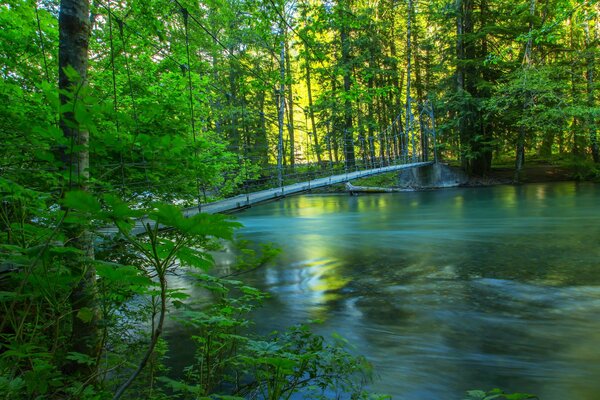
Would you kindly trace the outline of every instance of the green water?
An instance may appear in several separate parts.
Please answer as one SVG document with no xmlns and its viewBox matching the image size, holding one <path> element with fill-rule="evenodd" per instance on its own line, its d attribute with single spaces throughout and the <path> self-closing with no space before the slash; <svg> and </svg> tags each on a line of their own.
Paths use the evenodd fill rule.
<svg viewBox="0 0 600 400">
<path fill-rule="evenodd" d="M 257 331 L 267 332 L 316 318 L 324 322 L 314 328 L 326 337 L 335 331 L 345 337 L 375 365 L 378 376 L 371 389 L 393 395 L 394 399 L 461 399 L 465 390 L 476 388 L 533 392 L 545 400 L 600 399 L 600 231 L 600 185 L 561 183 L 358 196 L 336 195 L 306 195 L 258 206 L 236 216 L 246 226 L 240 234 L 257 242 L 273 242 L 283 249 L 282 255 L 270 265 L 248 276 L 249 283 L 273 293 L 265 307 L 255 314 Z"/>
</svg>

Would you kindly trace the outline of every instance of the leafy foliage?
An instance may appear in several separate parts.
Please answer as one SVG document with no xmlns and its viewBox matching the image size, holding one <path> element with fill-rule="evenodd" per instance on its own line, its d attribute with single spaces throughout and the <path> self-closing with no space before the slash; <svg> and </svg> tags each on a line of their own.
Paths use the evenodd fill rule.
<svg viewBox="0 0 600 400">
<path fill-rule="evenodd" d="M 357 161 L 367 166 L 384 164 L 411 151 L 433 147 L 424 141 L 413 145 L 401 132 L 407 129 L 426 134 L 435 121 L 440 158 L 457 159 L 472 173 L 488 173 L 492 161 L 514 156 L 517 145 L 545 156 L 572 153 L 576 179 L 597 179 L 598 62 L 599 6 L 597 1 L 550 0 L 534 8 L 510 0 L 467 2 L 424 0 L 413 11 L 403 2 L 231 1 L 227 0 L 116 2 L 95 1 L 92 6 L 88 76 L 75 87 L 58 90 L 59 4 L 54 1 L 9 0 L 0 7 L 0 138 L 0 391 L 10 398 L 103 398 L 137 368 L 133 360 L 145 359 L 140 374 L 131 389 L 152 396 L 167 396 L 153 385 L 164 371 L 160 358 L 169 354 L 157 328 L 160 318 L 175 307 L 181 322 L 201 332 L 195 335 L 197 365 L 191 366 L 185 381 L 160 379 L 175 392 L 217 397 L 214 392 L 228 385 L 230 395 L 284 397 L 302 388 L 318 398 L 340 390 L 359 394 L 367 364 L 301 328 L 262 339 L 245 336 L 249 313 L 265 296 L 240 282 L 211 276 L 212 251 L 233 237 L 238 224 L 225 217 L 201 214 L 185 218 L 180 208 L 248 191 L 250 185 L 273 186 L 276 160 L 280 154 L 288 183 L 323 171 L 337 172 L 354 147 Z M 169 285 L 173 274 L 190 270 L 213 303 L 194 308 L 185 292 Z M 95 326 L 100 334 L 98 358 L 75 350 L 68 344 L 80 324 Z M 275 251 L 265 247 L 259 255 L 249 250 L 242 251 L 236 276 L 266 263 Z M 89 132 L 89 146 L 63 133 L 66 128 Z M 427 100 L 435 112 L 433 120 L 418 106 L 406 109 L 407 98 L 422 106 Z M 405 89 L 407 54 L 412 56 L 411 91 Z M 72 82 L 84 77 L 72 65 L 61 69 Z M 515 398 L 495 391 L 471 393 L 482 398 Z M 286 121 L 277 121 L 281 95 L 286 96 Z M 77 171 L 83 154 L 91 161 L 88 171 Z M 79 294 L 92 300 L 90 306 L 76 307 Z M 232 379 L 232 369 L 243 371 L 243 375 Z M 279 143 L 279 128 L 287 131 Z"/>
<path fill-rule="evenodd" d="M 491 400 L 495 399 L 502 400 L 530 400 L 539 399 L 535 396 L 530 394 L 518 393 L 508 394 L 501 390 L 496 388 L 486 392 L 479 390 L 472 390 L 467 392 L 467 397 L 463 400 Z"/>
</svg>

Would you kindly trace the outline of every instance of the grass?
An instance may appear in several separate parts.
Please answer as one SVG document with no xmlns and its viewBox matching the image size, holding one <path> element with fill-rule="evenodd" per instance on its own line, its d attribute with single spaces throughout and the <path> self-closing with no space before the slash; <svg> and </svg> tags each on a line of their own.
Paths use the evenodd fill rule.
<svg viewBox="0 0 600 400">
<path fill-rule="evenodd" d="M 352 181 L 352 184 L 356 186 L 384 187 L 398 187 L 398 172 L 390 172 L 384 174 L 376 175 L 368 177 L 360 178 Z"/>
</svg>

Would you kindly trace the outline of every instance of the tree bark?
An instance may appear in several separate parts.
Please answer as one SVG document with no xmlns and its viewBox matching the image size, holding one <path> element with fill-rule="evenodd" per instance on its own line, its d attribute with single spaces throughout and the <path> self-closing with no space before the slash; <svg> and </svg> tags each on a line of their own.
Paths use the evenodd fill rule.
<svg viewBox="0 0 600 400">
<path fill-rule="evenodd" d="M 572 154 L 576 156 L 583 156 L 585 151 L 585 137 L 583 133 L 585 129 L 585 121 L 581 121 L 580 120 L 577 115 L 574 115 L 572 124 L 571 125 L 571 131 L 573 138 Z M 583 72 L 577 69 L 578 64 L 572 52 L 571 52 L 570 57 L 571 95 L 573 104 L 576 104 L 580 102 L 580 92 L 578 88 L 578 83 L 577 81 Z M 570 47 L 575 50 L 576 44 L 576 39 L 574 36 L 574 28 L 572 18 L 569 22 L 570 30 Z"/>
<path fill-rule="evenodd" d="M 408 8 L 406 20 L 407 27 L 406 44 L 406 59 L 407 63 L 406 68 L 406 98 L 405 133 L 410 137 L 411 143 L 412 163 L 416 162 L 416 147 L 414 130 L 412 128 L 412 114 L 411 81 L 412 54 L 411 39 L 411 33 L 412 24 L 411 15 L 413 6 L 412 5 L 412 0 L 408 0 Z"/>
<path fill-rule="evenodd" d="M 464 84 L 465 80 L 464 61 L 465 56 L 464 51 L 463 12 L 463 0 L 456 0 L 455 9 L 456 7 L 456 56 L 457 60 L 456 75 L 457 93 L 460 97 L 464 96 L 465 85 Z M 465 146 L 467 141 L 464 115 L 458 111 L 458 125 L 460 149 L 460 157 L 461 165 L 464 170 L 468 170 L 468 164 L 467 159 L 465 156 Z"/>
<path fill-rule="evenodd" d="M 525 126 L 521 126 L 517 139 L 515 163 L 515 175 L 514 179 L 516 182 L 520 182 L 522 170 L 525 159 L 525 148 L 526 130 Z M 533 63 L 532 54 L 532 49 L 533 41 L 531 36 L 533 29 L 533 18 L 530 18 L 529 27 L 529 37 L 527 41 L 524 56 L 524 68 L 527 70 L 532 67 Z M 531 93 L 525 93 L 525 97 L 523 107 L 524 112 L 531 106 Z M 530 0 L 530 17 L 533 17 L 535 13 L 535 0 Z"/>
<path fill-rule="evenodd" d="M 285 57 L 287 76 L 287 109 L 289 144 L 290 144 L 289 148 L 290 166 L 293 171 L 295 164 L 295 144 L 294 109 L 293 90 L 292 85 L 293 77 L 291 67 L 291 62 L 290 55 L 288 38 L 284 38 L 285 48 Z"/>
<path fill-rule="evenodd" d="M 312 134 L 314 142 L 316 157 L 317 155 L 317 161 L 320 166 L 321 162 L 321 150 L 319 142 L 315 120 L 315 117 L 313 101 L 312 92 L 311 71 L 308 45 L 305 43 L 306 60 L 305 61 L 306 77 L 305 75 L 308 95 L 308 110 L 311 123 Z"/>
<path fill-rule="evenodd" d="M 369 154 L 371 166 L 374 167 L 375 165 L 375 145 L 374 128 L 375 122 L 374 107 L 373 100 L 374 102 L 373 87 L 373 73 L 370 73 L 367 82 L 368 101 L 367 108 L 367 131 L 369 146 Z M 371 53 L 369 61 L 369 67 L 372 72 L 374 68 L 374 63 L 373 56 Z"/>
<path fill-rule="evenodd" d="M 230 56 L 229 61 L 229 92 L 227 97 L 228 101 L 229 114 L 230 120 L 227 129 L 230 146 L 231 151 L 237 154 L 240 149 L 240 133 L 238 129 L 238 109 L 237 88 L 239 76 L 238 69 L 235 64 L 234 53 L 234 49 L 230 48 L 229 52 Z"/>
<path fill-rule="evenodd" d="M 265 90 L 260 90 L 258 95 L 259 113 L 259 118 L 258 135 L 255 142 L 256 149 L 255 151 L 260 161 L 259 162 L 262 169 L 265 172 L 268 168 L 269 159 L 268 150 L 268 135 L 266 119 L 265 114 L 265 103 L 266 95 Z"/>
<path fill-rule="evenodd" d="M 87 190 L 89 178 L 89 132 L 76 120 L 74 111 L 76 107 L 83 107 L 81 93 L 87 82 L 88 49 L 90 32 L 90 16 L 88 0 L 61 0 L 59 15 L 59 74 L 60 104 L 71 111 L 61 113 L 60 126 L 64 136 L 71 144 L 71 149 L 59 148 L 60 157 L 69 176 L 67 185 L 69 190 Z M 72 351 L 84 354 L 94 359 L 100 354 L 101 338 L 98 325 L 99 311 L 97 300 L 95 267 L 92 262 L 94 255 L 91 233 L 81 224 L 70 224 L 65 227 L 65 244 L 82 250 L 82 256 L 70 263 L 69 267 L 74 275 L 80 278 L 70 294 L 72 317 L 72 330 L 71 343 Z M 92 377 L 96 369 L 95 365 L 85 365 L 72 363 L 67 368 L 69 372 Z M 63 91 L 71 92 L 74 96 L 70 99 Z"/>
<path fill-rule="evenodd" d="M 588 121 L 587 120 L 590 145 L 593 161 L 597 163 L 600 161 L 599 149 L 597 139 L 596 122 L 594 115 L 591 111 L 595 108 L 596 102 L 595 98 L 594 81 L 595 57 L 595 40 L 593 45 L 590 32 L 589 14 L 588 10 L 589 4 L 589 0 L 586 1 L 585 20 L 584 31 L 585 29 L 586 72 L 586 78 L 587 104 L 589 110 Z"/>
<path fill-rule="evenodd" d="M 415 88 L 417 96 L 417 109 L 420 111 L 425 102 L 425 97 L 422 76 L 421 59 L 419 51 L 419 27 L 417 23 L 414 7 L 411 0 L 409 5 L 411 9 L 410 13 L 413 20 L 412 27 L 413 59 L 414 57 L 415 84 Z M 424 120 L 425 116 L 419 111 L 420 142 L 421 150 L 421 161 L 428 161 L 428 156 L 429 138 L 426 131 L 426 125 Z"/>
<path fill-rule="evenodd" d="M 280 85 L 277 108 L 278 108 L 278 132 L 277 163 L 278 185 L 283 187 L 283 154 L 284 150 L 283 141 L 284 117 L 285 107 L 285 47 L 284 30 L 282 26 L 281 31 L 281 40 L 280 47 L 281 45 L 280 64 Z"/>
<path fill-rule="evenodd" d="M 341 26 L 340 31 L 341 55 L 341 62 L 344 69 L 344 78 L 343 76 L 345 97 L 344 106 L 343 146 L 344 151 L 346 168 L 353 169 L 355 165 L 355 157 L 353 137 L 352 103 L 350 99 L 351 81 L 351 70 L 352 70 L 350 54 L 350 41 L 349 28 L 346 22 L 348 7 L 343 1 L 339 1 L 343 5 L 340 10 L 341 17 L 340 22 Z"/>
<path fill-rule="evenodd" d="M 493 128 L 492 123 L 487 121 L 478 109 L 476 112 L 476 119 L 473 123 L 473 127 L 474 133 L 478 132 L 481 140 L 472 140 L 472 147 L 474 150 L 474 157 L 471 163 L 471 170 L 475 175 L 484 176 L 488 174 L 491 168 L 493 154 L 492 149 L 492 136 Z M 488 45 L 488 35 L 485 28 L 488 24 L 489 13 L 488 4 L 488 0 L 482 0 L 479 2 L 480 14 L 480 29 L 477 36 L 480 36 L 480 46 L 473 52 L 477 54 L 479 59 L 483 59 L 489 54 Z M 491 87 L 493 79 L 492 70 L 484 64 L 478 63 L 481 70 L 480 76 L 483 81 L 488 83 L 488 85 L 473 86 L 474 93 L 480 98 L 488 99 L 492 96 Z"/>
</svg>

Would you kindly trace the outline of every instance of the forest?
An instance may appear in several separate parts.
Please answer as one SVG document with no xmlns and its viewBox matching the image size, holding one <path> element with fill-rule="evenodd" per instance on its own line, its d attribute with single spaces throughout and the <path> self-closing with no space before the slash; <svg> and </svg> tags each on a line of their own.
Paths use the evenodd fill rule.
<svg viewBox="0 0 600 400">
<path fill-rule="evenodd" d="M 243 282 L 245 273 L 259 269 L 278 256 L 278 248 L 239 241 L 235 233 L 242 225 L 226 215 L 199 213 L 187 219 L 180 210 L 233 196 L 328 175 L 414 161 L 442 161 L 460 167 L 470 176 L 487 177 L 496 165 L 508 165 L 517 184 L 531 159 L 569 167 L 574 179 L 597 180 L 600 176 L 597 124 L 599 116 L 597 82 L 600 27 L 600 2 L 593 0 L 199 0 L 4 0 L 0 5 L 1 110 L 0 120 L 0 397 L 8 399 L 107 399 L 111 398 L 288 399 L 300 392 L 307 398 L 389 399 L 389 395 L 370 392 L 369 383 L 378 372 L 341 337 L 331 342 L 302 324 L 265 337 L 252 334 L 252 314 L 270 295 Z M 168 367 L 169 345 L 163 334 L 169 318 L 189 330 L 194 361 L 179 374 Z M 228 272 L 215 274 L 213 255 L 231 242 L 238 259 Z M 185 274 L 204 295 L 196 299 L 172 281 Z M 533 398 L 497 391 L 471 393 L 472 398 Z M 142 235 L 135 232 L 136 224 L 143 216 Z"/>
</svg>

